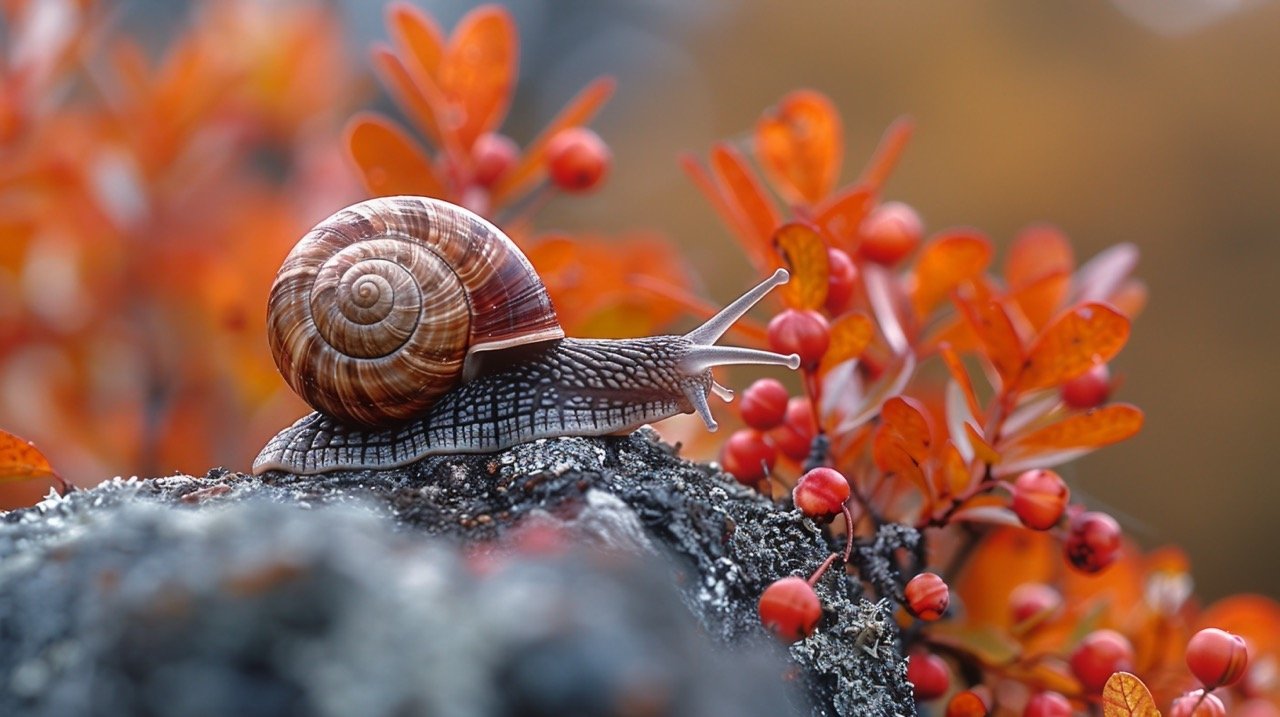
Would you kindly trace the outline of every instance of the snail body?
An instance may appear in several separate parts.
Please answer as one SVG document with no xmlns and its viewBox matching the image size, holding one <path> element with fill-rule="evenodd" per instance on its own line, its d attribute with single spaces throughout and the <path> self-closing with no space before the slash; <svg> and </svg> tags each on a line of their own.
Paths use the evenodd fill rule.
<svg viewBox="0 0 1280 717">
<path fill-rule="evenodd" d="M 565 339 L 542 282 L 514 243 L 487 221 L 460 207 L 422 196 L 371 199 L 338 212 L 303 237 L 283 264 L 269 298 L 268 323 L 273 356 L 290 386 L 316 409 L 270 440 L 253 463 L 254 474 L 276 469 L 302 474 L 401 466 L 432 454 L 492 452 L 541 437 L 618 434 L 679 413 L 698 412 L 710 430 L 717 428 L 706 398 L 712 391 L 726 400 L 733 394 L 713 381 L 711 367 L 739 362 L 798 367 L 798 356 L 713 344 L 734 322 L 788 275 L 781 269 L 689 334 L 628 339 Z"/>
</svg>

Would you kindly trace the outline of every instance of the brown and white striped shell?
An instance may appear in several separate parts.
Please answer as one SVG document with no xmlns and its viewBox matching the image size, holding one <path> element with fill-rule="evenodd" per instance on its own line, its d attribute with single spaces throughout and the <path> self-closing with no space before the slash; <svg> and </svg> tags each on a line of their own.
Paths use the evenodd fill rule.
<svg viewBox="0 0 1280 717">
<path fill-rule="evenodd" d="M 339 211 L 308 232 L 289 253 L 275 280 L 268 302 L 268 336 L 276 364 L 289 385 L 314 408 L 352 425 L 387 426 L 416 417 L 462 380 L 465 359 L 477 352 L 564 338 L 547 292 L 528 260 L 506 235 L 482 218 L 462 208 L 431 198 L 403 196 L 367 200 Z"/>
</svg>

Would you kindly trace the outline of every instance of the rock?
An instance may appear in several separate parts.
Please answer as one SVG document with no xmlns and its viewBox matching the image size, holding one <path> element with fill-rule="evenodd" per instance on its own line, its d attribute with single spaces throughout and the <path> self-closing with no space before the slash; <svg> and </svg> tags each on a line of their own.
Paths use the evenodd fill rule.
<svg viewBox="0 0 1280 717">
<path fill-rule="evenodd" d="M 787 649 L 762 631 L 754 604 L 766 585 L 785 574 L 809 574 L 832 550 L 813 522 L 746 489 L 711 467 L 681 460 L 649 431 L 624 438 L 540 440 L 493 455 L 432 457 L 402 469 L 301 476 L 213 471 L 208 476 L 116 481 L 2 516 L 0 537 L 0 714 L 271 715 L 643 715 L 913 714 L 914 706 L 888 608 L 862 599 L 860 583 L 832 569 L 816 586 L 827 614 L 815 635 Z M 860 547 L 860 560 L 872 560 L 902 544 L 883 540 Z"/>
</svg>

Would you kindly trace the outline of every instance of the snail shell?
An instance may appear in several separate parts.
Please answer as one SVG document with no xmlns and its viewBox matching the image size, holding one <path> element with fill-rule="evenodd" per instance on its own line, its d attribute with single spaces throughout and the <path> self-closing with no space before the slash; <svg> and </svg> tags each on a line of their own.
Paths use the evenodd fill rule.
<svg viewBox="0 0 1280 717">
<path fill-rule="evenodd" d="M 351 425 L 392 426 L 422 414 L 442 395 L 473 373 L 478 352 L 564 338 L 546 289 L 525 256 L 504 233 L 477 215 L 442 201 L 424 197 L 402 196 L 367 200 L 335 213 L 306 234 L 288 255 L 271 290 L 268 305 L 268 337 L 278 369 L 294 391 L 315 408 Z"/>
</svg>

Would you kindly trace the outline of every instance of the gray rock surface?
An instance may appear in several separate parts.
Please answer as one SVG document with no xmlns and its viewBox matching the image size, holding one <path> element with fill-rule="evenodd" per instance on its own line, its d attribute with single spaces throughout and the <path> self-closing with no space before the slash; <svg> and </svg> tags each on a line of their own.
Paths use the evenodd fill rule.
<svg viewBox="0 0 1280 717">
<path fill-rule="evenodd" d="M 827 612 L 816 634 L 787 649 L 762 631 L 754 605 L 766 585 L 785 574 L 809 574 L 831 551 L 829 539 L 811 520 L 761 497 L 713 468 L 682 461 L 647 430 L 624 438 L 542 440 L 493 455 L 434 457 L 401 469 L 302 477 L 275 473 L 260 477 L 228 472 L 109 483 L 0 517 L 0 715 L 645 715 L 914 714 L 889 609 L 861 598 L 861 584 L 833 569 L 816 586 Z M 878 559 L 870 542 L 859 550 L 862 561 Z"/>
</svg>

